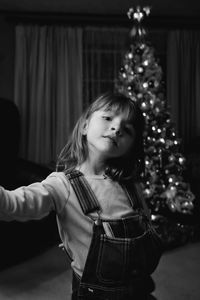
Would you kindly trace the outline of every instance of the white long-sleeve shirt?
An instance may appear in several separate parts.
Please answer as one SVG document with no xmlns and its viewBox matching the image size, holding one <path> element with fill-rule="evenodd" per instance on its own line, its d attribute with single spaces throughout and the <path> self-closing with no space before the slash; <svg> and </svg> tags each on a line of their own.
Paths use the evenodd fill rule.
<svg viewBox="0 0 200 300">
<path fill-rule="evenodd" d="M 57 222 L 60 235 L 62 241 L 72 260 L 71 264 L 74 271 L 81 276 L 83 271 L 92 236 L 93 219 L 98 217 L 96 211 L 88 216 L 83 214 L 74 191 L 64 173 L 60 172 L 54 172 L 40 183 L 35 183 L 25 187 L 21 187 L 11 191 L 6 190 L 0 186 L 0 220 L 15 220 L 24 221 L 32 219 L 40 219 L 48 215 L 50 211 L 55 210 L 57 217 Z M 126 194 L 120 185 L 115 181 L 100 175 L 94 175 L 92 176 L 85 176 L 97 198 L 101 209 L 101 217 L 105 219 L 118 219 L 132 214 L 132 208 Z"/>
</svg>

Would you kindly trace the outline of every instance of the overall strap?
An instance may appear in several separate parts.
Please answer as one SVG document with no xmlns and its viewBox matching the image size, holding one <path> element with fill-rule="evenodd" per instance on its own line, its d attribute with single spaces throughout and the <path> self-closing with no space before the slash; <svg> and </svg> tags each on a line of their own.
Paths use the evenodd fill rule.
<svg viewBox="0 0 200 300">
<path fill-rule="evenodd" d="M 136 183 L 133 183 L 129 184 L 122 184 L 123 189 L 126 191 L 128 197 L 130 202 L 133 209 L 137 209 L 141 210 L 142 209 L 143 211 L 143 206 L 140 191 L 139 193 L 137 185 Z"/>
<path fill-rule="evenodd" d="M 138 181 L 127 185 L 123 185 L 123 187 L 126 192 L 128 196 L 133 209 L 138 210 L 141 214 L 149 219 L 150 219 L 150 212 L 146 204 L 145 199 L 143 194 L 142 189 Z"/>
<path fill-rule="evenodd" d="M 97 199 L 89 184 L 83 175 L 80 171 L 75 170 L 76 171 L 66 174 L 66 176 L 70 182 L 73 189 L 76 195 L 82 210 L 85 215 L 95 211 L 99 211 L 100 209 Z"/>
</svg>

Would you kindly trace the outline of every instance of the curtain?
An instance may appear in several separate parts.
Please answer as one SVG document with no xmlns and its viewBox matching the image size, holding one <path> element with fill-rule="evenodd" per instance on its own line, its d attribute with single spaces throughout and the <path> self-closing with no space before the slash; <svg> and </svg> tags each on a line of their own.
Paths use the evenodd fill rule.
<svg viewBox="0 0 200 300">
<path fill-rule="evenodd" d="M 15 37 L 15 65 L 14 88 L 14 100 L 19 109 L 21 118 L 21 137 L 20 156 L 25 159 L 38 163 L 49 164 L 56 161 L 58 155 L 61 149 L 67 141 L 71 131 L 82 111 L 82 29 L 78 28 L 67 28 L 63 26 L 42 26 L 34 25 L 22 26 L 16 26 Z"/>
<path fill-rule="evenodd" d="M 92 101 L 100 94 L 109 91 L 113 91 L 118 74 L 123 62 L 122 63 L 123 54 L 127 51 L 128 43 L 128 35 L 129 29 L 125 28 L 115 27 L 104 27 L 100 28 L 96 27 L 85 27 L 83 35 L 83 75 L 84 100 L 86 106 Z"/>
<path fill-rule="evenodd" d="M 167 52 L 167 97 L 169 105 L 171 109 L 172 120 L 176 123 L 179 135 L 181 137 L 184 149 L 186 149 L 195 138 L 200 135 L 200 58 L 200 32 L 194 31 L 177 30 L 169 33 Z"/>
</svg>

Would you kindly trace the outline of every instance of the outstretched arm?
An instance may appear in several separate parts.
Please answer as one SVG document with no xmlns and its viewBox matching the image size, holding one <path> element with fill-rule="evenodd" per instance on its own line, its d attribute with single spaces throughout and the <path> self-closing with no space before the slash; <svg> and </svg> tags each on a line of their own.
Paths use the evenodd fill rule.
<svg viewBox="0 0 200 300">
<path fill-rule="evenodd" d="M 54 210 L 59 211 L 64 206 L 66 201 L 68 197 L 68 193 L 66 187 L 65 181 L 63 175 L 58 173 L 53 173 L 40 183 L 35 183 L 30 185 L 26 187 L 21 187 L 11 191 L 6 190 L 2 187 L 0 187 L 0 220 L 13 220 L 26 221 L 32 219 L 40 219 L 48 215 L 50 211 Z"/>
</svg>

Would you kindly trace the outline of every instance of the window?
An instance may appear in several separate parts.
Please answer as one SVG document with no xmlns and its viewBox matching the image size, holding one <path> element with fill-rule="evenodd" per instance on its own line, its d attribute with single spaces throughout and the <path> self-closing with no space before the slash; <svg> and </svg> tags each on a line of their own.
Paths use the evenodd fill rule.
<svg viewBox="0 0 200 300">
<path fill-rule="evenodd" d="M 83 35 L 83 89 L 84 103 L 86 106 L 96 98 L 100 94 L 105 92 L 114 90 L 115 82 L 118 76 L 119 69 L 123 63 L 123 55 L 127 49 L 126 42 L 128 33 L 128 29 L 114 28 L 85 28 Z"/>
</svg>

